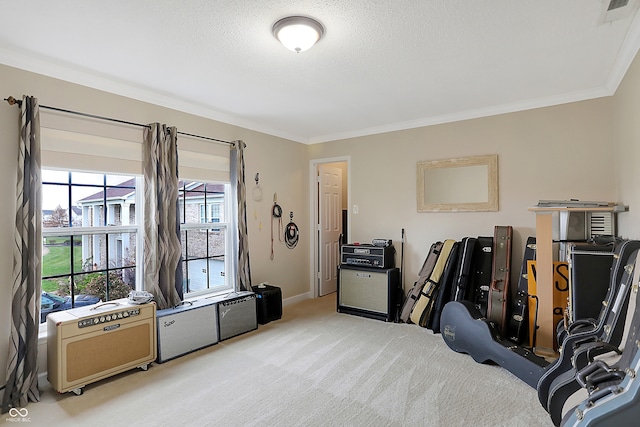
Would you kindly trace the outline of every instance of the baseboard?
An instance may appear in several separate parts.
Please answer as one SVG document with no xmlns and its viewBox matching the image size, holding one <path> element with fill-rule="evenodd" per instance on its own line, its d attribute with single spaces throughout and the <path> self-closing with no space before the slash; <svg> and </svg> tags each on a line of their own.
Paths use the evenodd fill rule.
<svg viewBox="0 0 640 427">
<path fill-rule="evenodd" d="M 310 292 L 306 292 L 306 293 L 301 294 L 291 297 L 284 299 L 283 300 L 283 306 L 285 306 L 300 302 L 311 298 Z"/>
</svg>

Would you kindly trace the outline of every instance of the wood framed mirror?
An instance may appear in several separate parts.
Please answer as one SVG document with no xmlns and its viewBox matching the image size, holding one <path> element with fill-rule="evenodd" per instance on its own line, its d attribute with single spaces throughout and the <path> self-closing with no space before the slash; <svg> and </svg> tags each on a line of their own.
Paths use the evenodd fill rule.
<svg viewBox="0 0 640 427">
<path fill-rule="evenodd" d="M 469 157 L 427 161 L 421 161 L 417 163 L 417 212 L 442 212 L 471 211 L 482 212 L 499 210 L 498 189 L 498 155 L 486 155 Z"/>
</svg>

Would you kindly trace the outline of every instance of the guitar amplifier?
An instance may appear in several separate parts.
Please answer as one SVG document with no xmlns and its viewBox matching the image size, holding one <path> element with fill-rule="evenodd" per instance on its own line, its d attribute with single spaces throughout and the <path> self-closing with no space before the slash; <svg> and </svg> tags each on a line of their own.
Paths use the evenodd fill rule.
<svg viewBox="0 0 640 427">
<path fill-rule="evenodd" d="M 268 323 L 271 321 L 281 319 L 282 315 L 282 293 L 280 288 L 278 287 L 265 284 L 262 284 L 257 286 L 253 286 L 253 290 L 256 294 L 257 308 L 257 315 L 258 323 L 263 325 Z"/>
<path fill-rule="evenodd" d="M 157 342 L 158 347 L 157 356 L 157 362 L 161 363 L 217 343 L 219 341 L 218 334 L 218 323 L 217 304 L 209 300 L 195 300 L 193 301 L 185 301 L 176 307 L 157 311 L 157 331 L 158 335 Z"/>
<path fill-rule="evenodd" d="M 386 321 L 393 321 L 397 310 L 397 299 L 400 292 L 399 269 L 395 268 L 388 269 L 366 268 L 354 266 L 341 265 L 338 280 L 337 312 L 351 314 Z"/>
<path fill-rule="evenodd" d="M 258 328 L 257 317 L 256 296 L 254 292 L 247 291 L 235 292 L 222 296 L 211 297 L 207 299 L 216 301 L 218 310 L 218 331 L 220 341 L 254 330 Z"/>
<path fill-rule="evenodd" d="M 148 365 L 156 359 L 156 307 L 154 302 L 138 305 L 130 303 L 127 298 L 51 313 L 47 317 L 47 376 L 54 389 L 60 393 L 72 391 L 76 394 L 82 394 L 82 388 L 86 385 L 137 367 L 146 369 Z"/>
<path fill-rule="evenodd" d="M 342 264 L 366 267 L 372 267 L 384 269 L 395 267 L 394 255 L 395 251 L 393 245 L 383 246 L 378 246 L 370 244 L 362 244 L 354 245 L 346 244 L 341 246 L 341 262 Z"/>
</svg>

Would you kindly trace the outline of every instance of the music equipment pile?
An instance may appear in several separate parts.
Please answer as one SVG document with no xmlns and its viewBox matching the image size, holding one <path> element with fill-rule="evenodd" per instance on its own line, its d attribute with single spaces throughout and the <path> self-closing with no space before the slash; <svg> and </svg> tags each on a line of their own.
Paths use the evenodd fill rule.
<svg viewBox="0 0 640 427">
<path fill-rule="evenodd" d="M 640 383 L 636 375 L 640 366 L 640 304 L 636 301 L 640 284 L 640 241 L 619 239 L 611 236 L 588 242 L 566 242 L 567 262 L 556 262 L 557 277 L 554 281 L 562 303 L 553 303 L 560 315 L 556 330 L 557 353 L 555 358 L 536 354 L 537 308 L 535 290 L 535 237 L 527 239 L 518 281 L 510 285 L 512 238 L 511 226 L 495 226 L 493 237 L 466 237 L 459 241 L 451 240 L 438 241 L 432 244 L 416 281 L 406 295 L 399 318 L 402 322 L 413 323 L 440 334 L 450 350 L 470 355 L 476 362 L 497 364 L 537 390 L 539 400 L 556 426 L 582 426 L 635 425 L 640 415 Z"/>
<path fill-rule="evenodd" d="M 86 385 L 135 368 L 146 370 L 149 364 L 154 361 L 161 363 L 258 328 L 256 298 L 256 293 L 245 291 L 184 302 L 175 307 L 157 311 L 154 301 L 140 303 L 127 298 L 51 313 L 47 317 L 47 371 L 48 379 L 55 390 L 61 393 L 70 392 L 80 395 Z M 278 314 L 272 309 L 275 299 L 271 297 L 268 321 L 281 317 L 281 301 Z M 270 295 L 279 288 L 269 287 Z"/>
</svg>

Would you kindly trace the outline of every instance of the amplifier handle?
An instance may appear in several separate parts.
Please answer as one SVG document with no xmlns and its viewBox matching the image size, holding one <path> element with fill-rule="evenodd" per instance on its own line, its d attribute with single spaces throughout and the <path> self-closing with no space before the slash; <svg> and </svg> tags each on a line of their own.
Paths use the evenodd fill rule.
<svg viewBox="0 0 640 427">
<path fill-rule="evenodd" d="M 105 302 L 97 305 L 89 309 L 91 310 L 95 310 L 104 306 L 109 305 L 116 305 L 116 306 L 120 305 L 119 303 L 114 301 L 109 301 L 111 302 Z"/>
<path fill-rule="evenodd" d="M 193 302 L 191 301 L 181 301 L 181 302 L 177 304 L 172 308 L 177 308 L 184 305 L 193 305 Z"/>
</svg>

